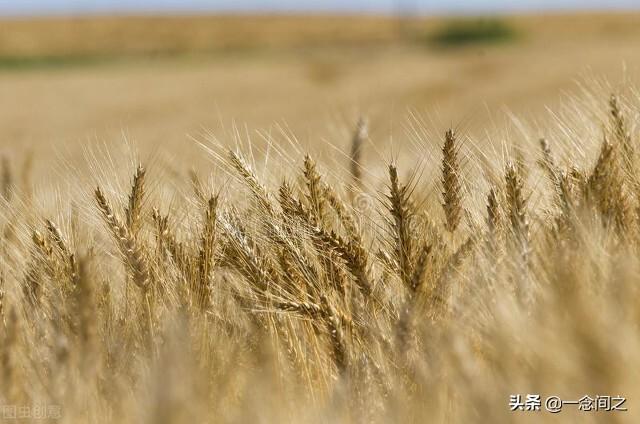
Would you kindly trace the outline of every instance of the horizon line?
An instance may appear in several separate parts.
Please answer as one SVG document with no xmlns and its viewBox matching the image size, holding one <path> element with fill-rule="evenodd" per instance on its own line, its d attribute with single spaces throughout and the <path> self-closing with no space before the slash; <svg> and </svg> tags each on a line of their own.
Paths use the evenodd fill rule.
<svg viewBox="0 0 640 424">
<path fill-rule="evenodd" d="M 438 17 L 468 17 L 526 15 L 611 13 L 640 12 L 640 6 L 619 6 L 591 7 L 586 8 L 569 6 L 545 7 L 541 8 L 521 6 L 502 8 L 467 8 L 463 7 L 453 8 L 440 8 L 431 10 L 404 8 L 369 8 L 365 9 L 335 8 L 296 8 L 286 9 L 244 8 L 240 9 L 226 8 L 186 8 L 178 7 L 148 8 L 141 7 L 107 8 L 102 7 L 77 9 L 54 8 L 43 11 L 27 10 L 4 10 L 0 7 L 0 20 L 8 18 L 55 18 L 110 17 L 158 17 L 237 16 L 347 16 L 359 16 L 390 17 L 405 16 L 409 13 L 422 18 L 431 16 Z"/>
</svg>

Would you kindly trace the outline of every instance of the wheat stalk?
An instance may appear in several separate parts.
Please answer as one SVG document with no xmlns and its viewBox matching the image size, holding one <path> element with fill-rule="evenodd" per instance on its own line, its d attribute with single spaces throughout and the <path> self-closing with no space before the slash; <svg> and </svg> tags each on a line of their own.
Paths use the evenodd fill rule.
<svg viewBox="0 0 640 424">
<path fill-rule="evenodd" d="M 465 258 L 469 256 L 476 244 L 476 237 L 469 237 L 456 251 L 454 254 L 449 257 L 434 286 L 429 294 L 428 301 L 430 308 L 430 313 L 432 317 L 438 317 L 446 312 L 451 292 L 451 281 L 454 273 L 461 265 Z"/>
<path fill-rule="evenodd" d="M 78 332 L 81 344 L 85 349 L 87 354 L 91 354 L 95 344 L 97 335 L 97 326 L 95 316 L 95 310 L 94 291 L 92 283 L 89 279 L 88 265 L 86 257 L 80 257 L 77 263 L 77 274 L 75 296 L 76 314 L 79 328 Z"/>
<path fill-rule="evenodd" d="M 5 298 L 5 292 L 6 288 L 5 277 L 4 271 L 0 271 L 0 326 L 4 326 L 5 324 L 5 306 L 4 302 Z"/>
</svg>

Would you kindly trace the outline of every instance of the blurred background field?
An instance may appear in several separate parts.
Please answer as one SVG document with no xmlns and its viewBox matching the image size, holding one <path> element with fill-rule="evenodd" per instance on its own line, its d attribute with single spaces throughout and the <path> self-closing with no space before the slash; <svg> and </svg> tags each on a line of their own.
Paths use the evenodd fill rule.
<svg viewBox="0 0 640 424">
<path fill-rule="evenodd" d="M 4 18 L 0 23 L 0 137 L 4 151 L 19 152 L 32 151 L 37 159 L 49 160 L 55 152 L 65 151 L 76 157 L 82 155 L 80 146 L 90 141 L 115 142 L 125 137 L 135 140 L 143 150 L 165 149 L 177 155 L 201 155 L 194 141 L 207 132 L 226 132 L 233 123 L 248 130 L 271 131 L 278 125 L 289 129 L 304 146 L 318 147 L 324 141 L 346 148 L 355 121 L 360 114 L 370 117 L 372 142 L 382 146 L 393 136 L 400 141 L 408 114 L 417 113 L 438 132 L 451 125 L 478 139 L 508 111 L 526 115 L 530 121 L 547 115 L 545 110 L 580 89 L 576 83 L 591 75 L 618 83 L 623 78 L 636 79 L 640 62 L 640 13 L 564 13 L 476 18 L 460 18 L 369 15 L 259 15 L 25 17 Z"/>
</svg>

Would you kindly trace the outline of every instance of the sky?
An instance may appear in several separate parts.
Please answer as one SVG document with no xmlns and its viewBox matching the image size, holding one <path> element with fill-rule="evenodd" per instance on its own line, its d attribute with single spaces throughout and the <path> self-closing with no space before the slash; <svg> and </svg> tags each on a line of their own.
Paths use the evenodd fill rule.
<svg viewBox="0 0 640 424">
<path fill-rule="evenodd" d="M 154 13 L 191 12 L 309 12 L 315 11 L 326 12 L 332 11 L 386 13 L 402 10 L 419 11 L 425 13 L 484 13 L 527 11 L 541 11 L 571 9 L 640 9 L 640 0 L 0 0 L 0 15 L 32 15 L 65 14 L 148 12 Z"/>
</svg>

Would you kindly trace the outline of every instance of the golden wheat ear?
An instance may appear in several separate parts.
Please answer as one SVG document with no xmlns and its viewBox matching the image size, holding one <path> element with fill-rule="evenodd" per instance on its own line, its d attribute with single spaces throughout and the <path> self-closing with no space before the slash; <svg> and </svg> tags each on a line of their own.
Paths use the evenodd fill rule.
<svg viewBox="0 0 640 424">
<path fill-rule="evenodd" d="M 611 94 L 609 101 L 611 126 L 613 133 L 615 142 L 621 145 L 626 165 L 630 165 L 634 162 L 636 149 L 632 142 L 631 134 L 628 128 L 626 120 L 621 108 L 618 98 L 615 94 Z"/>
<path fill-rule="evenodd" d="M 398 177 L 396 165 L 389 165 L 389 178 L 390 182 L 388 198 L 388 210 L 391 216 L 390 225 L 391 232 L 393 236 L 393 250 L 394 258 L 398 265 L 398 271 L 402 280 L 406 287 L 411 286 L 411 277 L 413 273 L 414 245 L 412 233 L 413 229 L 412 226 L 414 215 L 413 207 L 410 200 L 410 188 L 400 183 Z"/>
<path fill-rule="evenodd" d="M 204 214 L 204 222 L 200 245 L 200 249 L 198 257 L 198 266 L 199 274 L 198 285 L 195 291 L 197 304 L 200 309 L 205 310 L 210 306 L 212 291 L 211 283 L 212 275 L 215 264 L 214 259 L 214 254 L 217 232 L 217 218 L 218 196 L 212 196 L 207 203 L 207 207 Z"/>
<path fill-rule="evenodd" d="M 189 171 L 189 178 L 192 190 L 198 201 L 204 204 L 207 202 L 204 187 L 197 172 L 193 169 Z"/>
<path fill-rule="evenodd" d="M 152 211 L 152 218 L 156 228 L 156 238 L 159 257 L 163 258 L 167 257 L 167 251 L 176 266 L 187 280 L 190 280 L 192 273 L 192 259 L 189 255 L 188 249 L 182 243 L 177 240 L 175 235 L 171 230 L 169 223 L 169 215 L 161 215 L 158 209 L 154 207 Z"/>
<path fill-rule="evenodd" d="M 595 165 L 587 180 L 587 185 L 588 193 L 596 197 L 604 198 L 608 189 L 607 184 L 611 180 L 611 175 L 616 166 L 616 156 L 615 158 L 616 150 L 615 145 L 609 141 L 607 137 L 605 136 L 601 145 L 600 151 Z"/>
<path fill-rule="evenodd" d="M 72 252 L 66 240 L 63 236 L 59 228 L 52 221 L 47 219 L 45 222 L 49 234 L 62 256 L 64 261 L 63 268 L 65 268 L 68 274 L 70 280 L 75 286 L 77 275 L 77 266 L 75 253 Z"/>
<path fill-rule="evenodd" d="M 490 233 L 494 233 L 499 227 L 501 223 L 501 215 L 500 206 L 498 198 L 495 187 L 491 187 L 487 198 L 486 210 L 487 216 L 486 221 L 487 227 Z"/>
<path fill-rule="evenodd" d="M 299 199 L 295 199 L 291 190 L 288 184 L 283 183 L 280 189 L 280 193 L 281 203 L 284 213 L 292 217 L 298 218 L 307 228 L 310 232 L 316 244 L 316 249 L 321 257 L 330 257 L 334 253 L 343 260 L 351 273 L 355 278 L 356 285 L 366 297 L 372 296 L 372 286 L 369 275 L 368 256 L 358 239 L 354 239 L 346 241 L 332 230 L 328 230 L 321 225 L 316 223 L 312 215 L 305 207 Z"/>
<path fill-rule="evenodd" d="M 354 236 L 359 236 L 360 229 L 348 207 L 342 199 L 338 195 L 334 189 L 329 185 L 325 185 L 324 194 L 327 202 L 331 207 L 347 234 Z"/>
<path fill-rule="evenodd" d="M 359 189 L 362 187 L 363 179 L 362 152 L 364 143 L 368 137 L 368 122 L 364 117 L 360 117 L 357 122 L 351 143 L 350 158 L 350 172 L 353 183 L 353 189 Z"/>
<path fill-rule="evenodd" d="M 455 232 L 460 222 L 462 211 L 462 194 L 460 180 L 460 168 L 456 143 L 456 137 L 453 130 L 449 129 L 445 135 L 445 141 L 442 150 L 443 154 L 442 165 L 442 178 L 443 194 L 442 192 L 443 201 L 442 206 L 445 212 L 446 224 L 446 229 L 451 233 Z"/>
<path fill-rule="evenodd" d="M 54 254 L 54 250 L 48 239 L 41 234 L 37 229 L 32 232 L 32 238 L 33 246 L 30 252 L 30 256 L 24 278 L 24 284 L 22 288 L 24 296 L 31 305 L 39 306 L 44 295 L 45 289 L 44 280 L 45 276 L 51 280 L 55 280 L 58 263 L 57 259 Z"/>
<path fill-rule="evenodd" d="M 502 253 L 502 246 L 504 231 L 504 213 L 502 207 L 498 190 L 495 186 L 492 186 L 487 195 L 485 208 L 486 210 L 486 216 L 485 221 L 487 229 L 486 240 L 487 252 L 494 257 L 495 257 Z"/>
<path fill-rule="evenodd" d="M 428 260 L 432 250 L 432 245 L 423 244 L 423 245 L 420 249 L 415 265 L 411 279 L 410 287 L 411 291 L 415 293 L 419 291 L 423 285 L 425 277 L 427 272 L 428 266 Z"/>
<path fill-rule="evenodd" d="M 620 150 L 620 144 L 611 143 L 605 133 L 596 163 L 586 182 L 585 199 L 588 205 L 598 211 L 607 224 L 615 216 L 616 212 L 618 192 L 621 187 Z"/>
<path fill-rule="evenodd" d="M 561 172 L 557 165 L 549 143 L 546 139 L 542 138 L 539 141 L 541 156 L 537 163 L 542 169 L 553 186 L 556 193 L 559 193 L 559 179 Z"/>
<path fill-rule="evenodd" d="M 254 172 L 244 159 L 239 154 L 229 150 L 229 161 L 232 167 L 240 176 L 245 184 L 253 194 L 259 206 L 271 216 L 275 216 L 276 212 L 268 191 L 266 187 L 261 184 Z"/>
<path fill-rule="evenodd" d="M 325 213 L 326 205 L 325 192 L 321 178 L 317 170 L 316 162 L 308 155 L 305 155 L 303 172 L 307 189 L 307 193 L 306 196 L 312 212 L 317 222 L 323 222 Z"/>
<path fill-rule="evenodd" d="M 99 186 L 94 193 L 97 205 L 102 215 L 104 220 L 114 239 L 123 259 L 126 264 L 134 283 L 146 292 L 149 287 L 150 278 L 149 269 L 143 250 L 137 245 L 136 241 L 123 224 L 118 219 Z"/>
<path fill-rule="evenodd" d="M 139 165 L 136 170 L 134 175 L 130 194 L 129 194 L 127 207 L 125 211 L 126 225 L 128 231 L 132 237 L 137 238 L 141 225 L 141 219 L 142 209 L 145 193 L 145 183 L 146 169 L 141 165 Z"/>
<path fill-rule="evenodd" d="M 529 237 L 529 223 L 526 208 L 526 199 L 524 193 L 524 184 L 518 168 L 514 163 L 508 163 L 506 169 L 505 173 L 506 193 L 507 203 L 509 214 L 509 220 L 512 231 L 519 243 L 524 244 L 528 243 Z"/>
</svg>

